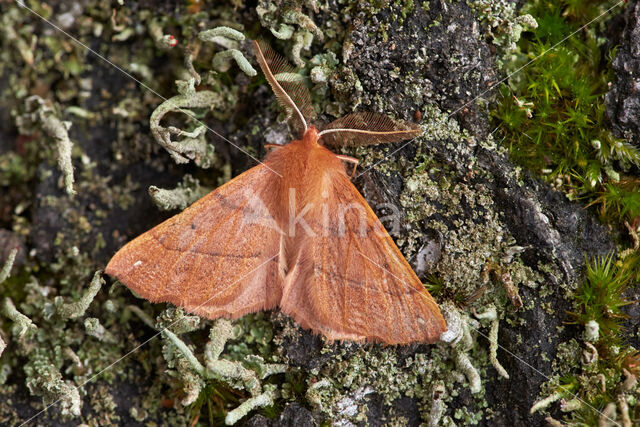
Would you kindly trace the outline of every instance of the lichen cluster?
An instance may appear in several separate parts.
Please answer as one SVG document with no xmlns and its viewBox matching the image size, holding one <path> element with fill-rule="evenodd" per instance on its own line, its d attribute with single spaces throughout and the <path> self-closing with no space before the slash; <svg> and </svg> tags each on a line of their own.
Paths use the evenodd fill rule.
<svg viewBox="0 0 640 427">
<path fill-rule="evenodd" d="M 4 262 L 1 273 L 0 362 L 1 393 L 0 416 L 3 422 L 24 421 L 51 403 L 47 417 L 83 418 L 93 425 L 120 421 L 123 414 L 141 422 L 146 419 L 183 423 L 195 416 L 188 409 L 201 393 L 191 385 L 200 381 L 174 350 L 162 357 L 160 342 L 146 343 L 139 322 L 127 304 L 131 294 L 121 286 L 105 287 L 103 278 L 93 271 L 104 265 L 108 242 L 125 241 L 115 228 L 112 215 L 140 204 L 131 194 L 140 190 L 140 171 L 126 169 L 144 158 L 155 173 L 168 170 L 151 138 L 156 131 L 178 160 L 193 159 L 199 167 L 212 167 L 218 174 L 204 180 L 209 188 L 229 178 L 230 170 L 217 156 L 210 137 L 206 140 L 196 126 L 213 115 L 218 121 L 228 118 L 237 100 L 238 85 L 224 80 L 224 59 L 213 53 L 214 71 L 202 61 L 212 58 L 207 46 L 195 55 L 201 44 L 217 40 L 202 40 L 190 29 L 204 16 L 184 11 L 179 23 L 156 17 L 150 11 L 111 6 L 105 2 L 60 9 L 28 3 L 32 13 L 16 4 L 2 4 L 3 33 L 0 72 L 8 84 L 0 85 L 16 133 L 22 136 L 0 149 L 1 226 L 12 229 L 3 245 L 16 241 L 21 245 Z M 176 182 L 161 179 L 150 191 L 164 208 L 184 207 L 203 192 L 196 179 L 186 179 L 177 191 L 160 190 Z M 87 54 L 86 48 L 56 31 L 39 32 L 45 25 L 34 12 L 90 45 L 92 36 L 105 41 L 94 49 L 121 69 L 101 68 L 101 59 Z M 276 386 L 265 385 L 264 393 L 254 393 L 258 402 L 243 403 L 246 397 L 240 394 L 236 420 L 253 408 L 273 402 Z M 192 394 L 170 411 L 161 410 L 168 389 L 182 390 Z M 176 70 L 168 75 L 154 72 L 152 63 L 159 56 L 171 57 Z M 117 389 L 123 383 L 142 385 L 127 401 L 119 399 Z M 274 371 L 247 355 L 251 367 L 261 370 L 251 391 L 255 392 L 260 379 Z M 16 375 L 34 400 L 15 402 Z M 180 91 L 165 103 L 154 96 L 173 86 L 171 79 L 177 80 Z M 171 117 L 172 111 L 187 112 L 187 119 L 181 125 Z M 195 69 L 201 70 L 197 83 L 210 85 L 207 90 L 195 90 Z M 25 237 L 37 243 L 25 254 Z M 16 405 L 31 403 L 34 408 L 18 412 Z M 110 133 L 91 136 L 95 130 L 112 127 Z M 161 137 L 174 130 L 180 141 Z M 248 62 L 236 53 L 232 57 L 246 67 Z M 172 121 L 166 130 L 159 125 L 162 119 Z M 26 64 L 18 72 L 11 68 L 14 63 Z M 242 33 L 228 28 L 222 36 Z M 164 333 L 179 343 L 178 334 Z M 145 86 L 135 90 L 135 78 Z M 229 6 L 218 9 L 215 13 L 227 13 Z M 94 70 L 108 75 L 102 80 Z M 245 345 L 244 353 L 256 353 Z M 161 373 L 147 381 L 149 373 Z M 60 228 L 54 219 L 67 225 Z M 36 190 L 43 198 L 36 201 Z M 224 379 L 217 380 L 223 389 Z"/>
<path fill-rule="evenodd" d="M 529 14 L 519 14 L 516 8 L 516 3 L 505 0 L 492 1 L 490 0 L 472 0 L 468 2 L 472 9 L 478 14 L 481 23 L 485 25 L 487 33 L 490 37 L 493 45 L 500 49 L 497 60 L 497 64 L 502 67 L 506 63 L 512 59 L 509 55 L 517 49 L 517 44 L 521 37 L 523 32 L 533 30 L 538 27 L 537 21 Z"/>
</svg>

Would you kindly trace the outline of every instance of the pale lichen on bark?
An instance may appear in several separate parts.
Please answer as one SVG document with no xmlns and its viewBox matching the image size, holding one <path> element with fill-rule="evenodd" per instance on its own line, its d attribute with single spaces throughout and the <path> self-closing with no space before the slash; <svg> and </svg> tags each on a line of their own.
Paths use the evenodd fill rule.
<svg viewBox="0 0 640 427">
<path fill-rule="evenodd" d="M 217 70 L 223 72 L 228 71 L 231 66 L 231 60 L 233 59 L 244 73 L 250 76 L 256 76 L 257 72 L 251 65 L 239 49 L 239 43 L 245 40 L 244 34 L 231 28 L 222 26 L 198 33 L 199 40 L 220 44 L 227 49 L 217 53 L 213 56 L 212 63 L 212 67 Z"/>
<path fill-rule="evenodd" d="M 183 380 L 188 380 L 184 388 L 189 391 L 186 398 L 182 400 L 182 404 L 186 406 L 192 404 L 198 396 L 207 380 L 220 380 L 235 388 L 247 390 L 252 396 L 234 410 L 229 411 L 226 417 L 227 426 L 234 424 L 255 408 L 272 405 L 279 394 L 275 385 L 267 385 L 263 391 L 261 380 L 275 374 L 284 373 L 287 367 L 283 364 L 265 363 L 259 356 L 249 357 L 247 361 L 254 366 L 255 370 L 245 368 L 241 362 L 233 361 L 220 358 L 227 340 L 234 337 L 234 332 L 230 322 L 225 319 L 218 319 L 214 324 L 209 333 L 209 340 L 204 349 L 205 366 L 200 362 L 191 349 L 175 334 L 165 327 L 159 331 L 167 341 L 176 348 L 189 366 L 182 366 L 180 359 L 176 359 L 173 352 L 165 346 L 164 355 L 170 366 L 177 367 Z M 149 316 L 136 306 L 127 307 L 151 327 L 157 327 Z M 190 374 L 188 370 L 193 371 L 197 376 Z"/>
<path fill-rule="evenodd" d="M 1 306 L 4 316 L 13 321 L 12 332 L 14 336 L 18 339 L 22 338 L 28 331 L 34 332 L 37 328 L 33 321 L 28 317 L 20 312 L 15 306 L 11 298 L 5 297 Z"/>
<path fill-rule="evenodd" d="M 207 126 L 201 123 L 192 131 L 185 131 L 172 126 L 165 128 L 159 124 L 165 115 L 173 111 L 181 112 L 189 117 L 193 118 L 195 114 L 188 109 L 195 108 L 219 108 L 223 103 L 222 97 L 217 93 L 210 91 L 196 91 L 194 86 L 195 81 L 192 77 L 188 82 L 177 82 L 180 94 L 165 101 L 154 110 L 150 118 L 150 125 L 152 133 L 158 143 L 166 149 L 177 163 L 185 163 L 192 159 L 201 167 L 208 167 L 213 160 L 214 154 L 213 146 L 207 143 L 205 135 L 207 130 Z M 172 140 L 172 135 L 182 138 L 176 141 Z"/>
<path fill-rule="evenodd" d="M 165 189 L 154 186 L 149 186 L 149 194 L 158 208 L 162 210 L 169 210 L 178 209 L 182 210 L 210 192 L 212 188 L 208 188 L 200 186 L 199 181 L 187 173 L 175 189 Z"/>
<path fill-rule="evenodd" d="M 65 319 L 74 319 L 84 315 L 85 312 L 93 300 L 100 290 L 105 281 L 102 277 L 102 271 L 96 271 L 92 280 L 89 286 L 83 294 L 77 301 L 66 303 L 62 297 L 57 297 L 53 300 L 56 307 L 56 311 L 59 316 Z"/>
<path fill-rule="evenodd" d="M 56 149 L 56 157 L 58 164 L 63 176 L 65 192 L 72 197 L 76 192 L 73 187 L 74 179 L 72 160 L 72 152 L 73 144 L 68 135 L 68 131 L 71 126 L 71 122 L 61 120 L 55 108 L 47 101 L 36 95 L 26 98 L 25 103 L 26 113 L 20 117 L 18 124 L 24 131 L 28 132 L 29 130 L 42 129 L 46 135 L 53 139 Z"/>
<path fill-rule="evenodd" d="M 11 270 L 15 261 L 16 256 L 18 252 L 18 249 L 13 249 L 9 254 L 4 264 L 0 270 L 0 285 L 10 276 Z"/>
</svg>

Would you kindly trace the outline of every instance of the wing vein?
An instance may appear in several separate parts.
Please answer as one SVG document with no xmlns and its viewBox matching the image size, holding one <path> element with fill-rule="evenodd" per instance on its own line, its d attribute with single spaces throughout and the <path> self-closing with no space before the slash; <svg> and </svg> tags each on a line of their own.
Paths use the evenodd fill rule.
<svg viewBox="0 0 640 427">
<path fill-rule="evenodd" d="M 345 268 L 344 275 L 347 279 L 349 277 L 349 273 L 351 253 L 351 244 L 353 240 L 353 237 L 351 233 L 348 233 L 349 241 L 347 245 L 345 260 Z M 343 290 L 343 314 L 342 312 L 343 320 L 343 324 L 346 329 L 352 329 L 347 327 L 348 323 L 347 318 L 347 314 L 349 311 L 347 308 L 347 294 L 349 287 L 344 285 Z"/>
</svg>

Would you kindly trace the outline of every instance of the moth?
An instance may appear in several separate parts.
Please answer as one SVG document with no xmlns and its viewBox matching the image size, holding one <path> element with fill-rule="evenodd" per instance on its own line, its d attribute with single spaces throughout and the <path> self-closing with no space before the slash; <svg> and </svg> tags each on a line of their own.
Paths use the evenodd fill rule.
<svg viewBox="0 0 640 427">
<path fill-rule="evenodd" d="M 279 308 L 302 326 L 333 340 L 375 341 L 391 344 L 437 341 L 447 326 L 436 303 L 416 275 L 363 197 L 352 183 L 347 169 L 355 170 L 357 159 L 336 154 L 325 147 L 347 144 L 365 145 L 404 140 L 421 134 L 417 125 L 373 113 L 350 114 L 331 123 L 321 131 L 309 124 L 314 115 L 308 90 L 290 65 L 264 42 L 253 42 L 257 60 L 280 105 L 287 111 L 290 124 L 302 137 L 282 146 L 266 145 L 268 153 L 263 162 L 236 177 L 199 200 L 183 211 L 129 242 L 112 257 L 105 272 L 117 278 L 137 294 L 153 302 L 169 302 L 206 318 L 236 318 L 255 311 Z"/>
</svg>

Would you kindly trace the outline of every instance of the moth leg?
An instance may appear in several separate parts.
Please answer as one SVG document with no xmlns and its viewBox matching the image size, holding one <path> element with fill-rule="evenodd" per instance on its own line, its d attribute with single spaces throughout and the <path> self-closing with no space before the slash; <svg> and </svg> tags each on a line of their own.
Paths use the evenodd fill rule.
<svg viewBox="0 0 640 427">
<path fill-rule="evenodd" d="M 264 144 L 264 147 L 267 152 L 268 153 L 277 149 L 282 148 L 282 145 L 276 144 Z"/>
<path fill-rule="evenodd" d="M 356 170 L 358 163 L 359 165 L 359 160 L 353 157 L 342 155 L 337 155 L 338 158 L 343 161 L 348 163 L 352 163 L 354 166 L 353 165 L 353 170 L 350 176 L 350 178 L 354 178 Z"/>
</svg>

